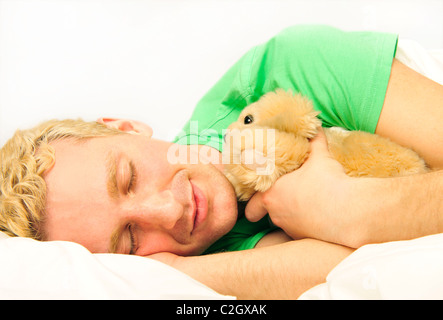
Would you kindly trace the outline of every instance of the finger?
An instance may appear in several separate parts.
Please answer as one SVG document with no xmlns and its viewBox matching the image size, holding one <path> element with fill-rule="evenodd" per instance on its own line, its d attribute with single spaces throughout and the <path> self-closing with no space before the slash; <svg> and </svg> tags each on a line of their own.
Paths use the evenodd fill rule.
<svg viewBox="0 0 443 320">
<path fill-rule="evenodd" d="M 330 155 L 329 152 L 328 144 L 326 136 L 322 128 L 320 128 L 317 135 L 311 140 L 311 154 L 317 154 Z"/>
<path fill-rule="evenodd" d="M 245 215 L 246 217 L 249 221 L 254 222 L 258 221 L 262 218 L 267 214 L 267 211 L 263 204 L 262 198 L 264 194 L 260 192 L 256 192 L 246 205 L 245 211 Z"/>
</svg>

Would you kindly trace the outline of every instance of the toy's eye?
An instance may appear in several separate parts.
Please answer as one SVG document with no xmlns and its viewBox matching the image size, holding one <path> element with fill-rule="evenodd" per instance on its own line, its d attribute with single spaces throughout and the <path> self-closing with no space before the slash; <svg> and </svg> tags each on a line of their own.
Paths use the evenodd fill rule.
<svg viewBox="0 0 443 320">
<path fill-rule="evenodd" d="M 244 119 L 244 124 L 249 124 L 253 122 L 253 116 L 251 115 L 247 115 Z"/>
</svg>

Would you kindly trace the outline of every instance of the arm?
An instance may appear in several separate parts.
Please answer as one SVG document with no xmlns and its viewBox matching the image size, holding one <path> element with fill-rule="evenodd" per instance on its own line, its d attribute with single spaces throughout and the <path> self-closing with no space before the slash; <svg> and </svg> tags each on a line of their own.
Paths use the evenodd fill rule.
<svg viewBox="0 0 443 320">
<path fill-rule="evenodd" d="M 218 292 L 222 294 L 235 296 L 239 299 L 294 299 L 310 288 L 325 281 L 327 275 L 335 266 L 353 251 L 348 248 L 312 239 L 303 239 L 265 247 L 242 251 L 222 253 L 204 256 L 184 257 L 175 256 L 169 260 L 163 260 L 164 254 L 154 255 L 154 257 L 167 263 Z"/>
<path fill-rule="evenodd" d="M 394 59 L 385 99 L 376 130 L 377 134 L 387 137 L 396 142 L 404 146 L 412 148 L 423 157 L 427 164 L 434 168 L 443 168 L 443 127 L 441 123 L 443 119 L 443 85 L 437 83 L 427 78 L 411 69 Z"/>
<path fill-rule="evenodd" d="M 443 232 L 443 200 L 442 196 L 443 188 L 443 170 L 426 174 L 390 179 L 355 179 L 350 186 L 350 198 L 355 208 L 353 214 L 355 222 L 347 226 L 354 248 L 365 244 L 397 240 L 410 239 Z"/>
</svg>

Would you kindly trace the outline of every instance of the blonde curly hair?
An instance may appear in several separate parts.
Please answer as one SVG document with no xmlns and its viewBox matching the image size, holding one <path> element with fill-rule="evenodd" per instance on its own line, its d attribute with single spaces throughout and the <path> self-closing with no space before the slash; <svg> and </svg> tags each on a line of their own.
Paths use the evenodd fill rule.
<svg viewBox="0 0 443 320">
<path fill-rule="evenodd" d="M 18 130 L 14 135 L 0 150 L 1 173 L 0 178 L 0 230 L 10 236 L 28 237 L 40 240 L 44 239 L 44 235 L 40 227 L 44 218 L 46 187 L 44 176 L 45 172 L 52 167 L 55 161 L 54 150 L 49 143 L 56 140 L 70 138 L 76 141 L 94 137 L 122 134 L 123 132 L 96 122 L 86 122 L 82 120 L 52 120 L 44 122 L 30 130 Z"/>
</svg>

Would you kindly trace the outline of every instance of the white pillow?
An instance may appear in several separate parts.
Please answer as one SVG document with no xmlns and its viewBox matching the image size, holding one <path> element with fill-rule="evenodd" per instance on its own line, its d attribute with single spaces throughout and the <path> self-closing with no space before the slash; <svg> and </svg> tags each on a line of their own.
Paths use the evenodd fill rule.
<svg viewBox="0 0 443 320">
<path fill-rule="evenodd" d="M 443 233 L 407 241 L 397 241 L 380 244 L 366 245 L 357 250 L 331 271 L 327 277 L 326 283 L 319 285 L 304 293 L 299 299 L 426 299 L 443 299 Z"/>
<path fill-rule="evenodd" d="M 234 297 L 220 295 L 214 291 L 181 272 L 160 262 L 144 257 L 114 254 L 92 254 L 84 247 L 75 243 L 62 241 L 40 242 L 28 238 L 10 237 L 0 232 L 0 299 L 172 299 L 233 299 Z"/>
</svg>

